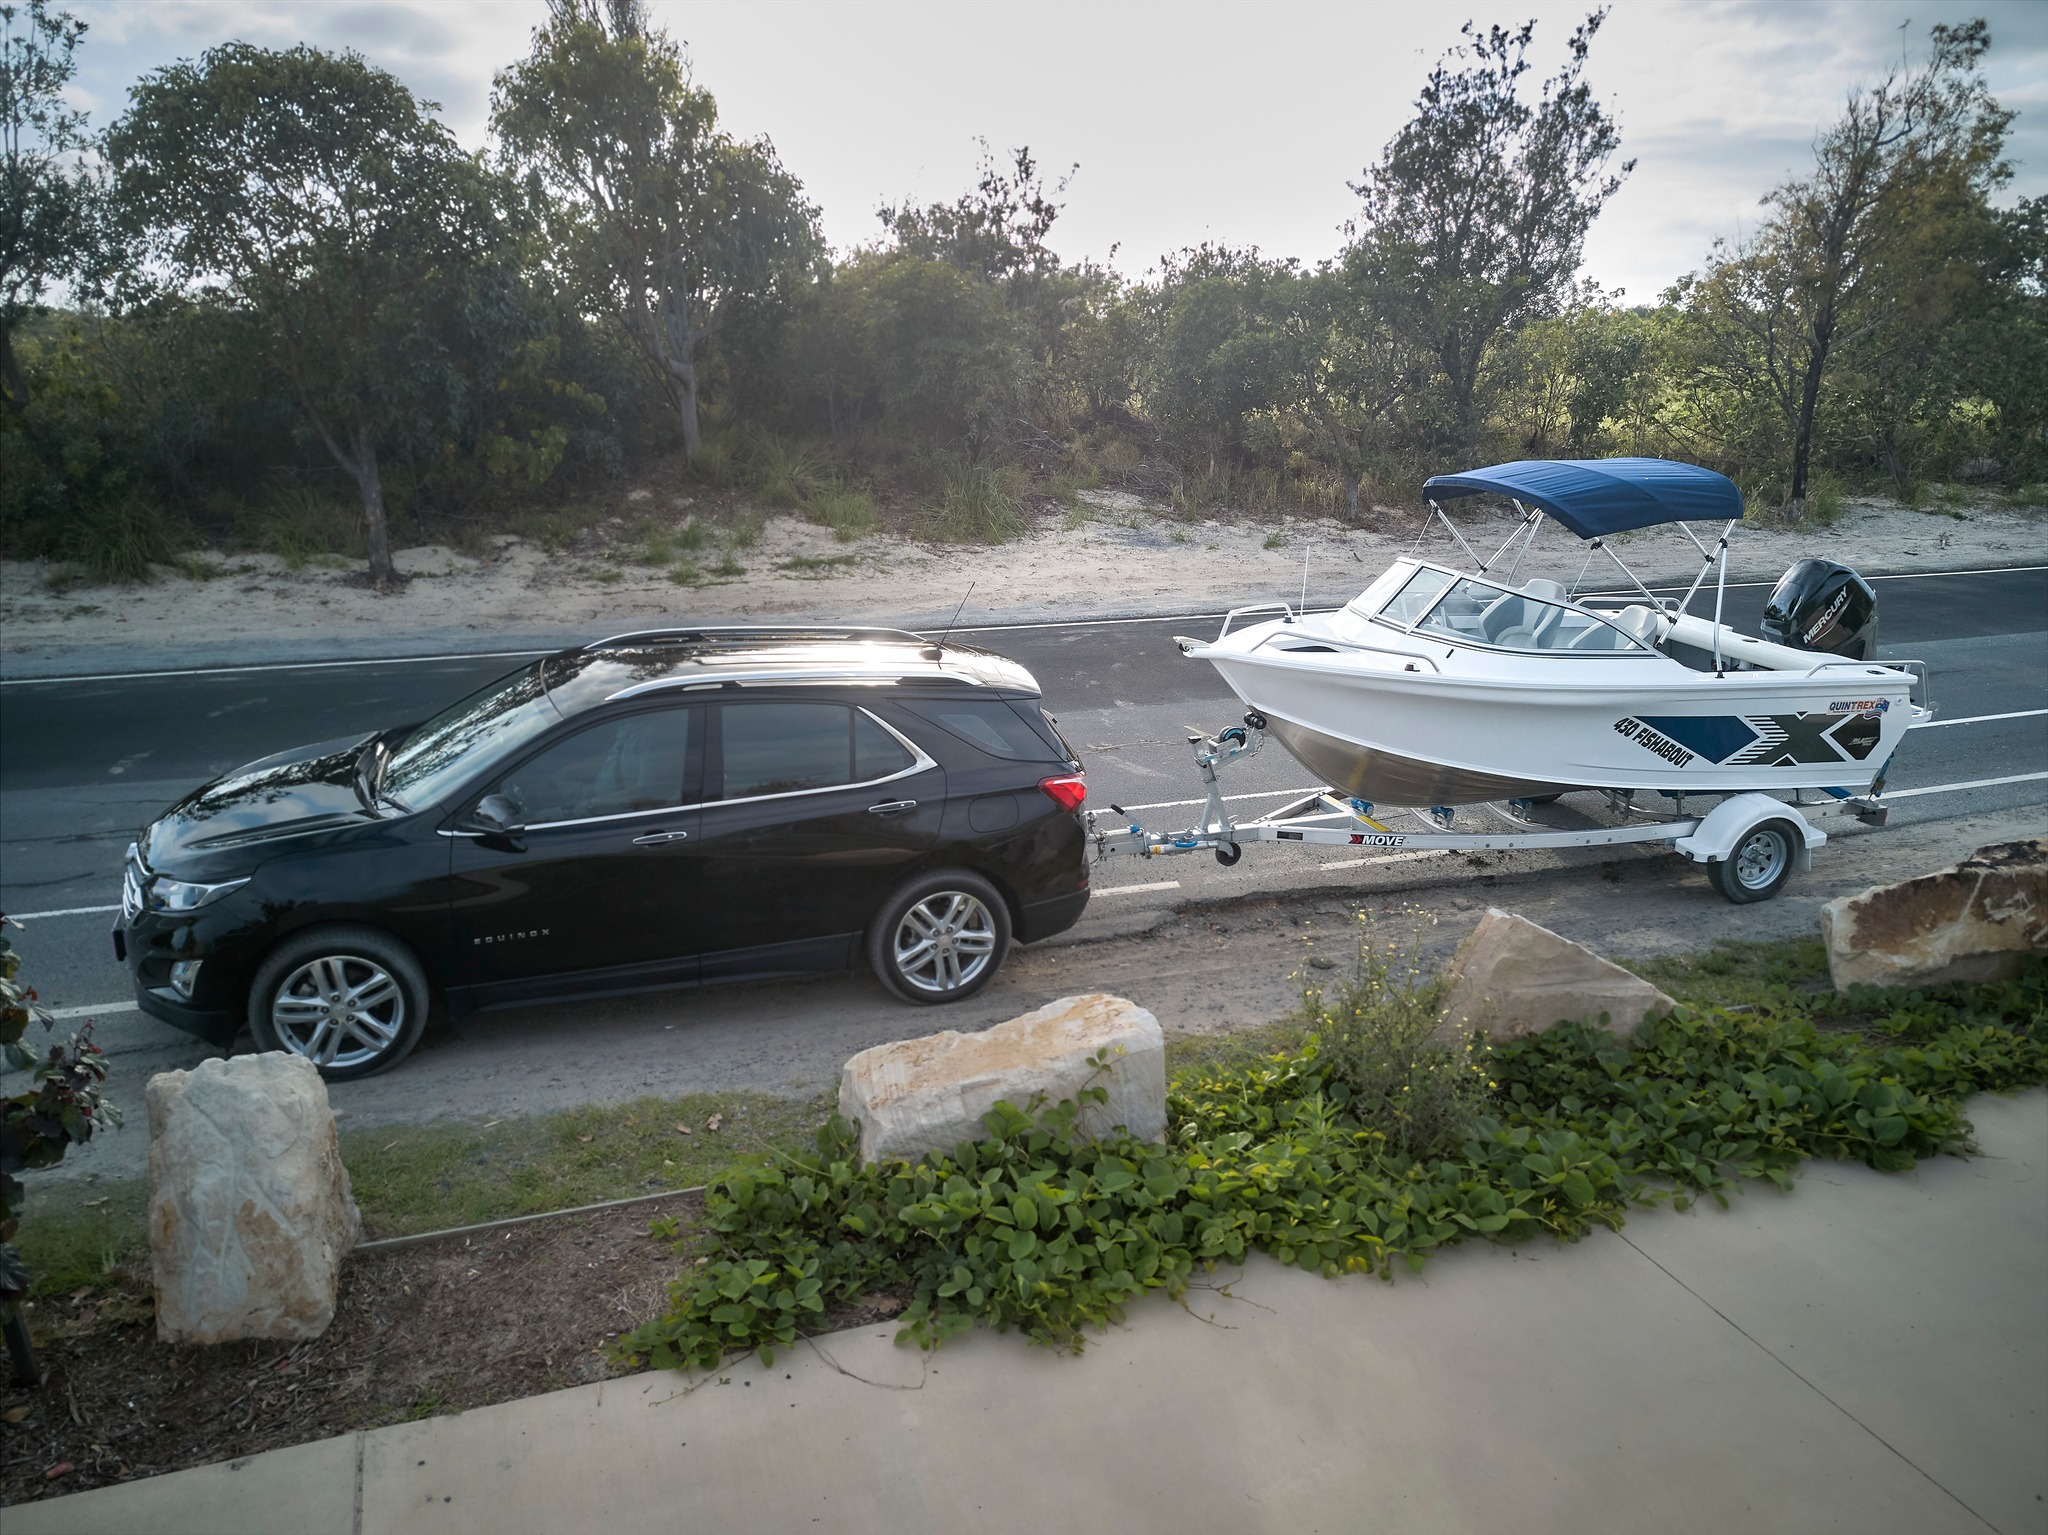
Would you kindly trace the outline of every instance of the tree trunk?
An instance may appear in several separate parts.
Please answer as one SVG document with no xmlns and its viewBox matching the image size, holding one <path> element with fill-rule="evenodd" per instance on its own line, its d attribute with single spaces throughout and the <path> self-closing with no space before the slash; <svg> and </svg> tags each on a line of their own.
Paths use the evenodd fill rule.
<svg viewBox="0 0 2048 1535">
<path fill-rule="evenodd" d="M 373 583 L 381 591 L 396 585 L 396 574 L 391 555 L 386 508 L 382 486 L 374 431 L 366 425 L 358 425 L 350 433 L 354 462 L 350 466 L 359 486 L 362 498 L 366 534 L 368 570 Z"/>
<path fill-rule="evenodd" d="M 19 420 L 25 416 L 27 393 L 25 382 L 20 372 L 12 344 L 12 327 L 0 321 L 0 401 L 4 401 L 5 408 Z"/>
<path fill-rule="evenodd" d="M 671 394 L 680 418 L 686 463 L 694 463 L 701 448 L 697 379 L 693 356 L 670 362 Z"/>
<path fill-rule="evenodd" d="M 1805 507 L 1818 392 L 1829 349 L 1829 337 L 1820 334 L 1815 339 L 1805 370 L 1795 425 L 1791 484 L 1789 498 L 1789 515 L 1795 523 L 1802 517 Z"/>
</svg>

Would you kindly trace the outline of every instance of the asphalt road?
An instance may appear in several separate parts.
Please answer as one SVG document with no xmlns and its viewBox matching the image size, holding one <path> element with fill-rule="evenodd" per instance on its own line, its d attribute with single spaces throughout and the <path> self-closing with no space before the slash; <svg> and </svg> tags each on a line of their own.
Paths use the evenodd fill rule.
<svg viewBox="0 0 2048 1535">
<path fill-rule="evenodd" d="M 516 655 L 8 682 L 0 687 L 0 910 L 33 915 L 15 939 L 45 1006 L 98 1014 L 97 1036 L 127 1081 L 204 1058 L 204 1047 L 125 1008 L 126 984 L 106 941 L 124 847 L 144 822 L 197 782 L 280 748 L 421 717 L 519 663 Z M 2023 711 L 2048 709 L 2048 570 L 1890 577 L 1878 581 L 1883 652 L 1931 663 L 1942 724 L 1910 736 L 1892 770 L 1893 826 L 2017 811 L 2048 827 L 2048 778 L 1915 796 L 1910 790 L 2048 772 L 2048 715 Z M 1186 731 L 1232 724 L 1241 710 L 1209 666 L 1180 657 L 1170 641 L 1175 633 L 1213 634 L 1213 617 L 1053 624 L 958 632 L 1029 665 L 1089 773 L 1092 804 L 1121 803 L 1158 830 L 1185 824 L 1200 789 L 1185 744 Z M 1192 897 L 1234 897 L 1314 886 L 1386 889 L 1417 869 L 1329 859 L 1330 849 L 1258 847 L 1230 872 L 1205 857 L 1111 864 L 1097 872 L 1098 897 L 1075 937 L 1107 936 Z M 491 1075 L 485 1043 L 496 1029 L 575 1028 L 575 1051 L 601 1053 L 610 1018 L 628 1035 L 671 1029 L 678 1018 L 710 1049 L 714 1035 L 758 1065 L 763 1086 L 773 1081 L 774 1037 L 759 1034 L 762 987 L 722 987 L 659 1000 L 498 1015 L 472 1025 L 464 1044 L 479 1044 L 477 1071 Z M 1227 788 L 1251 814 L 1286 791 L 1312 786 L 1306 772 L 1276 747 L 1231 769 Z M 869 1008 L 880 990 L 859 977 L 783 987 L 800 1015 Z M 1727 619 L 1752 633 L 1768 587 L 1731 587 Z M 939 1026 L 933 1015 L 901 1008 L 890 1015 L 905 1034 Z M 1496 867 L 1569 865 L 1571 855 L 1512 855 Z M 356 1085 L 351 1097 L 371 1096 L 408 1073 Z M 576 1101 L 576 1073 L 562 1073 L 559 1100 Z M 750 1018 L 744 1038 L 720 1024 Z"/>
</svg>

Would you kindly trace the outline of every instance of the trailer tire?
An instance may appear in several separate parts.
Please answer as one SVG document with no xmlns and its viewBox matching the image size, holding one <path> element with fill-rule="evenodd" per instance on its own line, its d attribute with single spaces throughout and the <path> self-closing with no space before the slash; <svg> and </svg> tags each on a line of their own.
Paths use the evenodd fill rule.
<svg viewBox="0 0 2048 1535">
<path fill-rule="evenodd" d="M 1218 845 L 1214 850 L 1217 863 L 1226 868 L 1235 866 L 1243 856 L 1243 847 L 1235 843 Z"/>
<path fill-rule="evenodd" d="M 1787 819 L 1769 819 L 1743 833 L 1726 859 L 1708 862 L 1709 881 L 1724 898 L 1734 904 L 1749 904 L 1772 899 L 1782 888 L 1789 877 L 1803 840 L 1797 828 Z"/>
</svg>

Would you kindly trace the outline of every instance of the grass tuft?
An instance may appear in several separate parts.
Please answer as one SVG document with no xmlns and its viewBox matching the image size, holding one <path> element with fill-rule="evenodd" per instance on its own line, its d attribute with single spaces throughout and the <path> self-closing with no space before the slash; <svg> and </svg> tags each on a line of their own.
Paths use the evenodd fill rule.
<svg viewBox="0 0 2048 1535">
<path fill-rule="evenodd" d="M 158 566 L 173 564 L 185 544 L 179 529 L 154 502 L 133 495 L 81 511 L 60 542 L 59 553 L 81 580 L 99 583 L 128 585 L 153 581 Z"/>
<path fill-rule="evenodd" d="M 831 529 L 837 541 L 848 543 L 877 530 L 879 521 L 871 495 L 862 489 L 836 489 L 822 492 L 811 499 L 804 509 L 804 517 L 813 524 Z"/>
<path fill-rule="evenodd" d="M 977 463 L 963 459 L 949 462 L 941 469 L 939 503 L 926 509 L 919 523 L 925 536 L 939 542 L 998 544 L 1021 535 L 1029 527 L 1020 504 L 1025 482 L 1022 472 L 1013 466 Z"/>
</svg>

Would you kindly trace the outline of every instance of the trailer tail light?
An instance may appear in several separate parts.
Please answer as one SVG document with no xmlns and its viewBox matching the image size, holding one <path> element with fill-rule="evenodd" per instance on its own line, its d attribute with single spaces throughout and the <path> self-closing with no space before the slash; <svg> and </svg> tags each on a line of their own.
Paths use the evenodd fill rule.
<svg viewBox="0 0 2048 1535">
<path fill-rule="evenodd" d="M 1085 774 L 1080 772 L 1043 778 L 1038 787 L 1064 811 L 1074 811 L 1080 808 L 1086 797 Z"/>
</svg>

